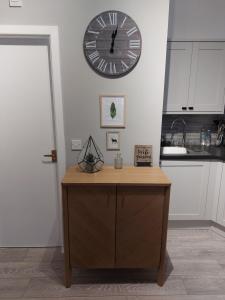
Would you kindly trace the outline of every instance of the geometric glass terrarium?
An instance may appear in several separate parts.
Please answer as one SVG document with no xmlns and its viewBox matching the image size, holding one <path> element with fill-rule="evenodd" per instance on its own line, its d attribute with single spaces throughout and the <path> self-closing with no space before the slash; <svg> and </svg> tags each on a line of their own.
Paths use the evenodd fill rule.
<svg viewBox="0 0 225 300">
<path fill-rule="evenodd" d="M 100 171 L 104 163 L 104 158 L 100 150 L 96 144 L 91 135 L 88 140 L 85 143 L 79 155 L 78 160 L 78 164 L 81 170 L 84 172 L 92 173 Z"/>
</svg>

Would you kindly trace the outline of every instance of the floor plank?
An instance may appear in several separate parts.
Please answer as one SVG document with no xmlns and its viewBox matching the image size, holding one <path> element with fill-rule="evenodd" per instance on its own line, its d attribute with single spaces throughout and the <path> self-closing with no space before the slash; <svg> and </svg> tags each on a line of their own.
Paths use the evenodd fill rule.
<svg viewBox="0 0 225 300">
<path fill-rule="evenodd" d="M 1 279 L 0 282 L 0 299 L 3 298 L 14 298 L 18 297 L 18 298 L 23 296 L 27 288 L 29 283 L 29 279 Z"/>
</svg>

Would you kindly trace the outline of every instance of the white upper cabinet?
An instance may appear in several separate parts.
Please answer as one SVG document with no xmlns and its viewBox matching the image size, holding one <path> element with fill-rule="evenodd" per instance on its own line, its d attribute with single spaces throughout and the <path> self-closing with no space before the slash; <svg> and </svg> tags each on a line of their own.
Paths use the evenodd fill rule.
<svg viewBox="0 0 225 300">
<path fill-rule="evenodd" d="M 221 42 L 194 42 L 191 74 L 189 99 L 188 106 L 194 108 L 194 110 L 202 112 L 224 112 L 224 99 L 225 77 L 225 43 Z"/>
<path fill-rule="evenodd" d="M 219 113 L 223 114 L 224 110 L 224 99 L 225 77 L 225 42 L 169 42 L 168 45 L 167 64 L 166 75 L 165 94 L 164 105 L 164 112 L 169 113 L 187 113 L 191 114 L 198 113 Z"/>
<path fill-rule="evenodd" d="M 176 112 L 183 111 L 187 110 L 187 105 L 189 93 L 189 85 L 191 70 L 192 49 L 194 43 L 190 42 L 169 42 L 167 48 L 166 73 L 165 87 L 164 94 L 164 111 L 172 112 Z"/>
</svg>

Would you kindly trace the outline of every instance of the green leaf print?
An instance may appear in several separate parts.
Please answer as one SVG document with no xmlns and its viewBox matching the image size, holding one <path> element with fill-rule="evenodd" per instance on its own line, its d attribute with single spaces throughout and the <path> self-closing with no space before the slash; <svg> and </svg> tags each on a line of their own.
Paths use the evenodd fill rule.
<svg viewBox="0 0 225 300">
<path fill-rule="evenodd" d="M 114 102 L 112 102 L 110 109 L 110 114 L 112 119 L 115 118 L 116 114 L 116 107 Z"/>
</svg>

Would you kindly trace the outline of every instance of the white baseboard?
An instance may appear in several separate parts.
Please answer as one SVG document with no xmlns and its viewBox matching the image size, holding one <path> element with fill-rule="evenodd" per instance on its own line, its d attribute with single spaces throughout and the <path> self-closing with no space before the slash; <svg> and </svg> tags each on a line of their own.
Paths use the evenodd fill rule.
<svg viewBox="0 0 225 300">
<path fill-rule="evenodd" d="M 212 227 L 211 225 L 210 229 L 219 235 L 225 238 L 225 227 L 222 226 L 214 222 L 212 222 Z"/>
</svg>

